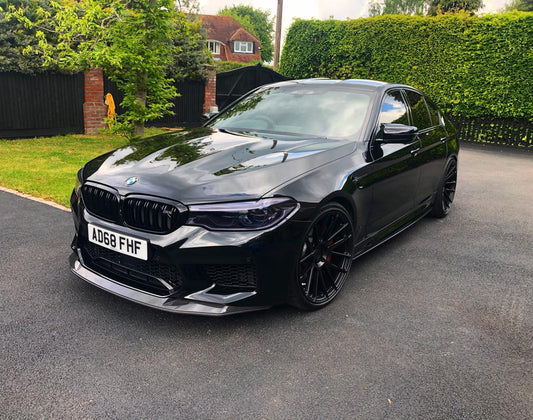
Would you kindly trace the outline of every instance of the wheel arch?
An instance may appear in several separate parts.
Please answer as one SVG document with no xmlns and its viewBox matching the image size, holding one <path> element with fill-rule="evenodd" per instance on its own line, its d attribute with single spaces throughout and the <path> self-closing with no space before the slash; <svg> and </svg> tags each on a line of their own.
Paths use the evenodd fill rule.
<svg viewBox="0 0 533 420">
<path fill-rule="evenodd" d="M 323 199 L 320 204 L 319 208 L 327 204 L 332 203 L 336 203 L 342 206 L 349 213 L 356 228 L 357 224 L 357 213 L 355 204 L 351 196 L 341 191 L 335 191 Z"/>
</svg>

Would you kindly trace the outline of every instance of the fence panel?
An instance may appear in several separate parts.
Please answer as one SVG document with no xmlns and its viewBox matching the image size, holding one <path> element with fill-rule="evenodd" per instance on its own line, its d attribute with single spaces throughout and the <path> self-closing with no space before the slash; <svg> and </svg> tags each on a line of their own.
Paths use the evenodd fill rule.
<svg viewBox="0 0 533 420">
<path fill-rule="evenodd" d="M 197 125 L 201 123 L 204 99 L 204 81 L 184 81 L 175 83 L 175 86 L 179 96 L 173 100 L 174 106 L 173 111 L 175 115 L 168 115 L 146 124 L 150 126 L 163 126 L 167 125 L 171 126 L 182 125 Z M 104 77 L 104 94 L 111 93 L 114 99 L 117 115 L 125 111 L 120 105 L 124 96 L 115 83 Z"/>
<path fill-rule="evenodd" d="M 246 93 L 255 88 L 267 84 L 282 81 L 289 80 L 288 78 L 268 68 L 262 66 L 258 65 L 239 68 L 217 74 L 217 86 L 216 101 L 219 108 L 221 110 Z"/>
<path fill-rule="evenodd" d="M 13 72 L 2 72 L 0 76 L 0 138 L 10 138 L 27 137 L 73 133 L 83 133 L 84 129 L 83 116 L 84 88 L 84 79 L 83 74 L 68 75 L 62 74 L 47 74 L 29 75 Z"/>
<path fill-rule="evenodd" d="M 520 121 L 508 119 L 484 118 L 478 118 L 458 117 L 449 117 L 458 130 L 460 140 L 470 142 L 511 146 L 525 148 L 533 151 L 533 124 L 526 121 Z"/>
</svg>

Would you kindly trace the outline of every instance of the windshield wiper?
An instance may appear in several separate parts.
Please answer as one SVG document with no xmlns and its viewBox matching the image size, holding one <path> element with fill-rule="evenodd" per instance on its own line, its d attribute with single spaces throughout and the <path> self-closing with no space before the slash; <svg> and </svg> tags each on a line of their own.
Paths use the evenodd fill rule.
<svg viewBox="0 0 533 420">
<path fill-rule="evenodd" d="M 217 128 L 218 131 L 221 132 L 236 135 L 240 135 L 240 136 L 249 134 L 247 133 L 249 132 L 231 129 L 221 128 Z"/>
</svg>

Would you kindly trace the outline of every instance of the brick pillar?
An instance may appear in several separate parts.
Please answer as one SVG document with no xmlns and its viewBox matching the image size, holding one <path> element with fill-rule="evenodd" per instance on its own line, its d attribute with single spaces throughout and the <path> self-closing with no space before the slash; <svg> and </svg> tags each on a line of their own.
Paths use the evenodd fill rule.
<svg viewBox="0 0 533 420">
<path fill-rule="evenodd" d="M 214 112 L 218 112 L 216 101 L 216 69 L 214 66 L 206 65 L 205 68 L 207 72 L 207 78 L 205 83 L 204 94 L 204 99 L 203 112 L 206 113 Z"/>
<path fill-rule="evenodd" d="M 105 127 L 105 122 L 104 120 L 107 114 L 107 108 L 104 102 L 104 88 L 103 73 L 101 69 L 97 68 L 94 68 L 84 74 L 84 85 L 85 101 L 83 105 L 84 121 L 85 134 L 97 133 L 100 129 Z"/>
</svg>

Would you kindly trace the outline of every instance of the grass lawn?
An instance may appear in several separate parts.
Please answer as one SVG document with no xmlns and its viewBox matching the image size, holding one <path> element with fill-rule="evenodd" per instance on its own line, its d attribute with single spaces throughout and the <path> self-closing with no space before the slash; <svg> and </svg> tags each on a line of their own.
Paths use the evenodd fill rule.
<svg viewBox="0 0 533 420">
<path fill-rule="evenodd" d="M 104 134 L 92 135 L 83 135 L 79 134 L 41 138 L 10 140 L 0 140 L 0 186 L 20 191 L 38 197 L 50 200 L 68 207 L 70 194 L 75 184 L 77 171 L 90 159 L 128 143 L 126 139 L 117 135 Z M 146 137 L 164 132 L 164 130 L 157 128 L 149 128 L 144 131 Z"/>
</svg>

